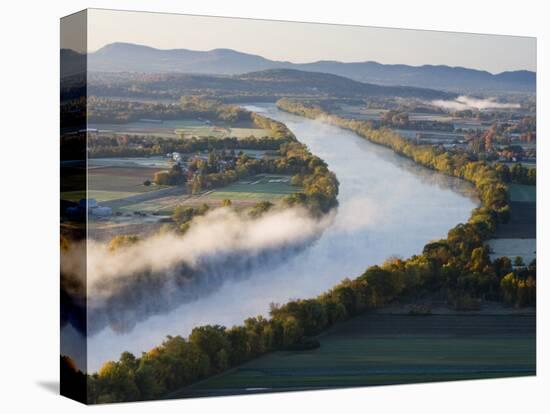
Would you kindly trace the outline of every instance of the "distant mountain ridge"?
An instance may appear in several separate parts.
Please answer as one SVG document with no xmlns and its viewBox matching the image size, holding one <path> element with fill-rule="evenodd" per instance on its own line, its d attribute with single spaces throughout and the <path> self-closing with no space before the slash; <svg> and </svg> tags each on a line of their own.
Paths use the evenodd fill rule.
<svg viewBox="0 0 550 414">
<path fill-rule="evenodd" d="M 216 49 L 209 51 L 197 51 L 185 49 L 174 49 L 164 50 L 146 46 L 127 43 L 112 43 L 88 55 L 88 70 L 110 72 L 179 73 L 225 75 L 234 75 L 271 69 L 294 69 L 306 71 L 327 73 L 346 77 L 358 81 L 386 85 L 395 85 L 437 89 L 458 92 L 493 91 L 508 92 L 534 92 L 536 88 L 536 73 L 526 70 L 512 71 L 495 74 L 480 70 L 440 65 L 411 66 L 407 65 L 388 65 L 370 61 L 357 62 L 322 61 L 300 64 L 283 61 L 273 61 L 257 55 L 249 54 L 229 49 Z"/>
</svg>

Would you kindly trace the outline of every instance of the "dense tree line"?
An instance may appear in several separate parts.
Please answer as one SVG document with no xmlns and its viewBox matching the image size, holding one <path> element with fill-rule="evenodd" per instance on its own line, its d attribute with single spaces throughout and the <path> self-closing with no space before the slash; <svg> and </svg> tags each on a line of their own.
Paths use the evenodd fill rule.
<svg viewBox="0 0 550 414">
<path fill-rule="evenodd" d="M 507 183 L 513 183 L 529 185 L 536 185 L 536 168 L 525 167 L 520 163 L 515 164 L 510 167 L 505 164 L 496 162 L 494 167 L 497 172 L 502 180 Z"/>
<path fill-rule="evenodd" d="M 287 101 L 279 102 L 280 109 L 314 118 L 322 114 L 328 122 L 353 131 L 374 142 L 387 146 L 429 168 L 470 181 L 475 185 L 482 203 L 481 207 L 474 209 L 467 223 L 459 224 L 448 232 L 447 238 L 428 243 L 421 253 L 407 259 L 391 258 L 381 265 L 372 266 L 356 279 L 347 279 L 315 298 L 294 300 L 282 305 L 272 305 L 269 319 L 260 316 L 247 319 L 243 324 L 229 328 L 216 325 L 195 327 L 187 339 L 169 336 L 161 345 L 137 357 L 127 352 L 123 353 L 118 361 L 109 361 L 96 373 L 87 377 L 90 402 L 111 402 L 159 398 L 173 391 L 270 351 L 285 349 L 307 349 L 319 345 L 312 338 L 336 323 L 393 301 L 416 297 L 423 292 L 447 292 L 450 303 L 458 309 L 472 309 L 479 299 L 503 300 L 515 306 L 533 305 L 535 301 L 536 269 L 535 261 L 526 267 L 519 261 L 513 264 L 506 257 L 490 261 L 488 248 L 483 244 L 499 223 L 507 220 L 509 212 L 505 183 L 496 168 L 483 162 L 469 160 L 465 155 L 449 154 L 435 147 L 415 145 L 389 130 L 384 128 L 374 130 L 364 122 L 331 116 L 318 108 Z M 310 154 L 299 143 L 286 144 L 284 162 L 290 168 L 306 168 L 314 174 L 296 174 L 293 180 L 304 184 L 305 192 L 295 198 L 308 197 L 308 190 L 317 197 L 331 188 L 324 163 Z"/>
<path fill-rule="evenodd" d="M 254 136 L 243 138 L 227 137 L 223 138 L 209 137 L 194 137 L 182 139 L 151 136 L 126 135 L 117 137 L 101 135 L 89 138 L 89 154 L 90 158 L 137 157 L 163 156 L 168 153 L 176 152 L 183 153 L 192 153 L 215 150 L 238 151 L 242 149 L 263 150 L 271 151 L 276 150 L 283 144 L 292 141 L 287 137 L 263 137 L 259 138 Z"/>
</svg>

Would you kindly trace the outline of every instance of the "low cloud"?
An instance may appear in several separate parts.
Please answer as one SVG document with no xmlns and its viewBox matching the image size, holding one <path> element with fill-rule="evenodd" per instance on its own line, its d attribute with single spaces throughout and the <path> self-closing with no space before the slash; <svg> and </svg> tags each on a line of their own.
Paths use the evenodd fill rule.
<svg viewBox="0 0 550 414">
<path fill-rule="evenodd" d="M 431 101 L 431 104 L 447 110 L 458 110 L 475 109 L 479 110 L 490 109 L 509 109 L 520 108 L 520 104 L 504 103 L 496 102 L 496 98 L 491 98 L 481 99 L 465 96 L 460 96 L 454 100 L 435 100 Z"/>
</svg>

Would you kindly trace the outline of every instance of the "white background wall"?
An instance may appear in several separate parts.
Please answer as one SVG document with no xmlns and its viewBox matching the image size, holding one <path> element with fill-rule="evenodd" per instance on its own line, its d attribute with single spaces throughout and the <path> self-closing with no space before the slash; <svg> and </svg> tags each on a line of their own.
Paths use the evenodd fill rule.
<svg viewBox="0 0 550 414">
<path fill-rule="evenodd" d="M 371 1 L 342 0 L 329 2 L 286 0 L 269 1 L 221 0 L 141 0 L 83 1 L 79 0 L 31 1 L 5 1 L 1 12 L 0 87 L 1 122 L 0 135 L 0 235 L 1 239 L 0 302 L 0 411 L 7 413 L 20 412 L 80 412 L 85 407 L 57 395 L 59 341 L 58 336 L 58 181 L 59 17 L 87 7 L 114 8 L 242 17 L 429 29 L 537 36 L 539 65 L 538 119 L 539 155 L 539 230 L 546 224 L 542 212 L 549 211 L 548 199 L 541 196 L 548 185 L 544 164 L 548 153 L 548 90 L 550 71 L 550 31 L 543 1 L 437 1 L 405 0 Z M 471 381 L 330 391 L 114 405 L 94 408 L 94 412 L 147 413 L 154 412 L 237 412 L 288 413 L 305 412 L 332 413 L 346 410 L 382 413 L 386 412 L 457 413 L 530 413 L 549 412 L 549 347 L 541 342 L 548 337 L 548 274 L 548 235 L 539 231 L 538 262 L 539 271 L 538 340 L 538 376 L 534 378 Z"/>
</svg>

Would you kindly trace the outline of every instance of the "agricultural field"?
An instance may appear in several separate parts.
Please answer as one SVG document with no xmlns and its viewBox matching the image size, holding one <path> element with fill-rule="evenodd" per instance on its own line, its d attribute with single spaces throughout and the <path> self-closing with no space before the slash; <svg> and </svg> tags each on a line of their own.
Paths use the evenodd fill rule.
<svg viewBox="0 0 550 414">
<path fill-rule="evenodd" d="M 184 187 L 176 187 L 133 197 L 127 200 L 116 200 L 103 204 L 123 213 L 131 213 L 137 211 L 147 213 L 153 213 L 165 215 L 170 215 L 177 205 L 198 206 L 205 204 L 215 207 L 220 206 L 225 199 L 229 199 L 237 207 L 246 207 L 251 206 L 261 201 L 270 201 L 275 202 L 286 195 L 300 191 L 300 187 L 290 185 L 291 176 L 270 174 L 260 174 L 221 188 L 194 195 L 187 194 Z"/>
<path fill-rule="evenodd" d="M 536 236 L 536 186 L 513 184 L 509 186 L 510 210 L 510 218 L 507 223 L 499 225 L 495 233 L 494 238 L 499 239 L 534 239 Z"/>
<path fill-rule="evenodd" d="M 158 216 L 149 216 L 143 217 L 128 214 L 128 215 L 110 217 L 109 220 L 94 220 L 88 222 L 88 237 L 98 241 L 109 241 L 114 237 L 120 235 L 138 235 L 144 237 L 151 235 L 158 231 L 162 226 L 162 217 Z"/>
<path fill-rule="evenodd" d="M 352 117 L 359 120 L 379 120 L 383 114 L 388 111 L 385 109 L 370 109 L 363 106 L 342 104 L 340 110 L 335 110 L 334 113 L 341 116 L 345 116 Z"/>
<path fill-rule="evenodd" d="M 444 315 L 421 316 L 366 314 L 339 325 L 318 338 L 321 344 L 320 348 L 307 351 L 278 351 L 249 362 L 225 373 L 198 383 L 179 392 L 173 397 L 185 397 L 288 390 L 307 389 L 438 381 L 478 378 L 490 378 L 535 375 L 536 353 L 535 317 L 524 315 Z"/>
<path fill-rule="evenodd" d="M 191 196 L 187 194 L 186 188 L 181 187 L 174 187 L 172 192 L 164 190 L 154 194 L 149 194 L 152 196 L 134 200 L 136 199 L 126 200 L 129 202 L 122 203 L 122 201 L 113 203 L 112 207 L 117 211 L 124 213 L 132 213 L 137 211 L 142 213 L 167 215 L 171 215 L 176 206 L 181 205 L 187 205 Z"/>
<path fill-rule="evenodd" d="M 532 168 L 536 168 L 536 162 L 528 162 L 522 161 L 521 164 L 523 167 Z M 506 165 L 511 168 L 512 167 L 516 164 L 518 163 L 514 162 L 501 162 L 505 165 Z M 522 145 L 523 147 L 523 142 Z M 525 147 L 524 148 L 525 150 Z"/>
<path fill-rule="evenodd" d="M 536 186 L 517 184 L 509 184 L 509 197 L 512 202 L 521 202 L 536 203 Z"/>
<path fill-rule="evenodd" d="M 536 258 L 536 238 L 526 239 L 519 239 L 521 238 L 511 239 L 502 238 L 500 239 L 492 239 L 487 241 L 487 244 L 490 248 L 491 253 L 490 254 L 491 259 L 493 260 L 499 257 L 509 257 L 512 261 L 516 257 L 522 257 L 525 264 L 529 264 L 532 260 Z"/>
<path fill-rule="evenodd" d="M 150 157 L 132 157 L 110 158 L 94 158 L 88 159 L 88 168 L 103 167 L 136 167 L 163 169 L 168 169 L 171 165 L 169 159 L 163 156 L 152 156 Z"/>
<path fill-rule="evenodd" d="M 239 138 L 246 138 L 252 136 L 259 138 L 268 136 L 272 136 L 272 132 L 268 130 L 258 128 L 250 127 L 232 127 L 228 129 L 230 130 L 228 136 Z"/>
<path fill-rule="evenodd" d="M 147 187 L 143 184 L 145 180 L 151 180 L 155 172 L 159 171 L 162 169 L 135 167 L 99 167 L 97 168 L 90 168 L 88 172 L 88 198 L 94 198 L 98 201 L 106 201 L 124 198 L 138 194 L 157 190 L 163 188 L 153 184 Z"/>
<path fill-rule="evenodd" d="M 492 259 L 499 257 L 508 257 L 513 260 L 516 257 L 522 257 L 523 261 L 528 265 L 536 256 L 536 186 L 523 185 L 517 184 L 511 184 L 509 187 L 510 211 L 510 218 L 507 223 L 500 224 L 497 229 L 492 239 L 486 242 L 491 251 L 490 255 Z"/>
<path fill-rule="evenodd" d="M 277 151 L 266 150 L 244 149 L 235 149 L 235 153 L 238 154 L 242 152 L 244 154 L 251 158 L 261 159 L 261 158 L 265 157 L 273 159 L 280 156 Z M 192 153 L 183 153 L 182 156 L 187 157 L 192 157 L 195 155 L 201 155 L 207 157 L 208 155 L 208 151 L 199 151 Z"/>
<path fill-rule="evenodd" d="M 289 194 L 299 191 L 299 187 L 290 185 L 291 176 L 270 174 L 268 175 L 261 174 L 237 182 L 228 186 L 210 192 L 204 197 L 211 200 L 221 200 L 225 199 L 236 200 L 250 200 L 254 201 L 275 200 L 279 199 Z"/>
<path fill-rule="evenodd" d="M 166 120 L 158 122 L 136 121 L 123 124 L 90 124 L 90 127 L 96 129 L 102 134 L 147 135 L 164 138 L 173 138 L 178 137 L 182 138 L 201 137 L 214 137 L 218 138 L 231 137 L 243 138 L 251 136 L 259 137 L 270 136 L 272 135 L 271 131 L 258 128 L 251 124 L 225 125 L 209 124 L 204 121 L 195 119 L 184 119 L 180 120 Z"/>
<path fill-rule="evenodd" d="M 146 180 L 151 180 L 156 172 L 170 167 L 166 158 L 158 157 L 152 157 L 150 158 L 120 158 L 90 159 L 88 162 L 88 192 L 80 190 L 84 184 L 80 184 L 76 187 L 66 186 L 61 193 L 61 197 L 66 200 L 75 201 L 85 198 L 94 198 L 99 202 L 110 201 L 133 196 L 139 194 L 158 190 L 164 188 L 154 185 L 146 186 L 142 183 Z"/>
</svg>

